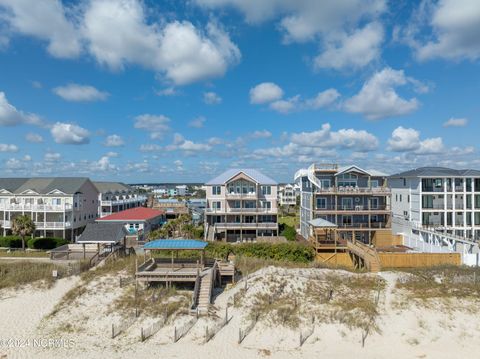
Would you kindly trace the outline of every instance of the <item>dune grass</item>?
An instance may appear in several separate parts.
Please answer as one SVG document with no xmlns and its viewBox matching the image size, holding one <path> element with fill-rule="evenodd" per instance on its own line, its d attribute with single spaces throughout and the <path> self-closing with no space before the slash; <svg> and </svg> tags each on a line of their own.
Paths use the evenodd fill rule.
<svg viewBox="0 0 480 359">
<path fill-rule="evenodd" d="M 24 285 L 36 282 L 41 285 L 49 287 L 53 284 L 55 280 L 52 274 L 55 269 L 60 277 L 67 275 L 67 269 L 64 267 L 49 263 L 41 263 L 26 261 L 0 261 L 0 289 L 7 288 L 17 288 Z"/>
<path fill-rule="evenodd" d="M 178 291 L 175 287 L 167 288 L 163 286 L 151 287 L 143 290 L 139 288 L 135 296 L 135 287 L 132 285 L 125 289 L 123 294 L 112 304 L 110 310 L 115 312 L 119 311 L 124 314 L 133 313 L 137 308 L 139 313 L 147 316 L 156 317 L 164 315 L 169 318 L 177 314 L 187 314 L 192 297 L 192 293 L 185 291 Z"/>
<path fill-rule="evenodd" d="M 29 258 L 33 257 L 48 258 L 50 254 L 45 251 L 37 250 L 33 251 L 29 250 L 24 251 L 22 250 L 9 250 L 11 251 L 5 250 L 0 250 L 0 257 L 25 257 Z"/>
<path fill-rule="evenodd" d="M 451 300 L 473 300 L 478 301 L 480 297 L 480 269 L 476 267 L 441 266 L 437 267 L 402 271 L 407 275 L 401 275 L 395 286 L 396 290 L 399 291 L 403 300 L 399 300 L 396 304 L 401 307 L 410 301 L 414 301 L 419 304 L 428 305 L 431 300 L 439 300 L 445 303 Z"/>
</svg>

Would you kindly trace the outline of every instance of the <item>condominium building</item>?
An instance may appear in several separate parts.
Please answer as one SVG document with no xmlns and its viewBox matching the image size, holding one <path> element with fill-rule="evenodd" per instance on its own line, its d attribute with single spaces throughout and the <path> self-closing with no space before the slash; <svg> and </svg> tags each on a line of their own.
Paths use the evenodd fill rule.
<svg viewBox="0 0 480 359">
<path fill-rule="evenodd" d="M 255 240 L 259 237 L 270 237 L 278 235 L 277 209 L 277 182 L 254 169 L 230 169 L 206 183 L 206 195 L 207 203 L 205 213 L 205 235 L 207 240 L 218 240 L 232 242 Z"/>
<path fill-rule="evenodd" d="M 295 181 L 300 187 L 300 227 L 301 235 L 307 239 L 312 235 L 310 221 L 317 218 L 323 219 L 337 225 L 337 230 L 341 239 L 352 239 L 353 237 L 366 243 L 370 243 L 376 230 L 390 226 L 390 191 L 387 185 L 386 175 L 380 172 L 372 170 L 365 170 L 355 165 L 339 168 L 336 164 L 322 165 L 313 164 L 307 169 L 298 170 L 295 176 Z"/>
<path fill-rule="evenodd" d="M 296 193 L 293 185 L 289 184 L 285 184 L 287 185 L 280 185 L 278 191 L 278 202 L 280 206 L 295 206 L 296 204 Z"/>
<path fill-rule="evenodd" d="M 96 181 L 93 182 L 99 193 L 98 198 L 99 203 L 98 216 L 103 217 L 128 209 L 144 206 L 147 200 L 147 196 L 139 193 L 132 187 L 123 183 L 115 182 L 100 182 Z"/>
<path fill-rule="evenodd" d="M 392 190 L 392 212 L 395 217 L 400 217 L 424 227 L 432 227 L 436 230 L 468 238 L 480 239 L 480 170 L 460 170 L 438 167 L 422 167 L 393 175 L 389 177 L 389 184 Z"/>
<path fill-rule="evenodd" d="M 92 223 L 99 216 L 142 205 L 147 199 L 143 196 L 138 196 L 130 187 L 120 183 L 108 182 L 92 182 L 89 178 L 75 177 L 52 177 L 48 178 L 0 178 L 0 233 L 4 235 L 11 233 L 11 222 L 17 215 L 29 215 L 35 223 L 36 227 L 35 236 L 52 237 L 60 237 L 72 240 L 82 232 L 87 223 Z"/>
<path fill-rule="evenodd" d="M 11 232 L 12 219 L 20 215 L 29 215 L 35 223 L 36 227 L 35 236 L 54 237 L 60 237 L 72 240 L 82 232 L 87 223 L 95 221 L 98 213 L 98 190 L 88 178 L 1 178 L 0 183 L 0 225 L 4 236 Z"/>
</svg>

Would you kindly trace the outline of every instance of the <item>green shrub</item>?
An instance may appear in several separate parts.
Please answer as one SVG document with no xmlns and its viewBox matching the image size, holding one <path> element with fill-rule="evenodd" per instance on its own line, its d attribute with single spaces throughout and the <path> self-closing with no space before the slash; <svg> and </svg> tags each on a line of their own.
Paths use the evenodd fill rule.
<svg viewBox="0 0 480 359">
<path fill-rule="evenodd" d="M 20 237 L 16 236 L 7 236 L 5 237 L 0 237 L 0 247 L 13 248 L 21 248 L 22 246 L 22 241 Z"/>
<path fill-rule="evenodd" d="M 27 244 L 28 248 L 33 249 L 40 249 L 47 250 L 55 248 L 69 243 L 69 241 L 61 238 L 43 237 L 45 238 L 38 238 L 28 239 Z"/>
<path fill-rule="evenodd" d="M 300 263 L 307 263 L 313 261 L 315 253 L 312 247 L 302 244 L 294 242 L 292 243 L 254 243 L 232 244 L 226 243 L 210 242 L 206 248 L 207 256 L 218 258 L 225 258 L 231 253 L 240 256 L 258 258 L 270 260 L 295 262 Z"/>
<path fill-rule="evenodd" d="M 288 225 L 284 224 L 284 228 L 280 233 L 280 235 L 285 237 L 288 241 L 295 241 L 296 239 L 296 233 L 297 235 L 295 228 L 292 227 Z"/>
</svg>

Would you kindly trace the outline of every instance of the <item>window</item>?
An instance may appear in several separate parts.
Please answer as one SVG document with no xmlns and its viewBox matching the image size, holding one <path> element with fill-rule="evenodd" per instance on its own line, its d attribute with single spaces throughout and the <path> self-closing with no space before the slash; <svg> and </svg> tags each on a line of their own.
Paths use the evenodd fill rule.
<svg viewBox="0 0 480 359">
<path fill-rule="evenodd" d="M 378 209 L 379 205 L 379 199 L 377 197 L 373 197 L 370 199 L 371 203 L 371 209 Z"/>
<path fill-rule="evenodd" d="M 406 187 L 406 178 L 403 178 L 403 186 Z"/>
<path fill-rule="evenodd" d="M 271 186 L 263 186 L 261 187 L 262 191 L 262 194 L 265 195 L 271 195 Z"/>
<path fill-rule="evenodd" d="M 321 197 L 317 198 L 317 208 L 320 209 L 326 209 L 327 207 L 327 199 L 324 197 Z"/>
<path fill-rule="evenodd" d="M 331 180 L 329 179 L 320 179 L 321 187 L 321 188 L 326 189 L 331 187 Z"/>
<path fill-rule="evenodd" d="M 378 188 L 379 186 L 379 180 L 371 180 L 370 184 L 371 188 Z"/>
<path fill-rule="evenodd" d="M 343 198 L 341 199 L 342 209 L 346 210 L 353 209 L 353 199 L 351 198 Z"/>
<path fill-rule="evenodd" d="M 442 179 L 440 178 L 438 178 L 434 180 L 434 184 L 435 188 L 441 188 L 442 186 Z"/>
<path fill-rule="evenodd" d="M 215 209 L 221 209 L 221 202 L 219 201 L 213 201 L 212 204 L 212 208 Z"/>
<path fill-rule="evenodd" d="M 346 174 L 341 174 L 338 178 L 338 186 L 341 187 L 356 187 L 357 185 L 357 176 L 356 174 L 348 173 L 344 173 Z"/>
<path fill-rule="evenodd" d="M 269 201 L 263 201 L 261 202 L 262 208 L 268 209 L 271 209 L 271 202 Z"/>
<path fill-rule="evenodd" d="M 212 189 L 212 194 L 215 195 L 221 195 L 221 186 L 213 186 Z"/>
</svg>

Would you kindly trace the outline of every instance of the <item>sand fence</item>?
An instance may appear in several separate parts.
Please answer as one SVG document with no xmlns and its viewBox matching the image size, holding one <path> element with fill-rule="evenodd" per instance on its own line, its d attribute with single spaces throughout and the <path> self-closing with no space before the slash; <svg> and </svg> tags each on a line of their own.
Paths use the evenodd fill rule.
<svg viewBox="0 0 480 359">
<path fill-rule="evenodd" d="M 216 323 L 211 327 L 207 326 L 206 329 L 205 338 L 204 343 L 206 343 L 212 339 L 219 331 L 229 323 L 232 318 L 232 317 L 228 318 L 228 305 L 225 309 L 225 317 L 220 321 Z"/>
</svg>

